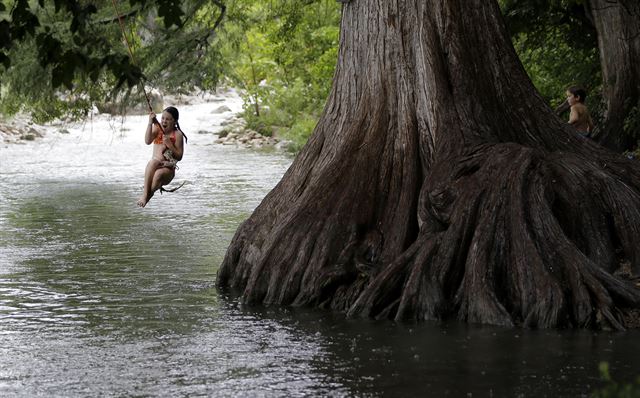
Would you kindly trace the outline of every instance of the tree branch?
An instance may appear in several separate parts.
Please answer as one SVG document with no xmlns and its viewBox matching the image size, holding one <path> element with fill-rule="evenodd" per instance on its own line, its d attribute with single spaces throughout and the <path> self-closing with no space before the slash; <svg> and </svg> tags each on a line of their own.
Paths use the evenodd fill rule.
<svg viewBox="0 0 640 398">
<path fill-rule="evenodd" d="M 142 8 L 135 8 L 124 14 L 121 14 L 112 18 L 107 18 L 96 21 L 96 23 L 101 24 L 108 24 L 117 22 L 121 18 L 128 18 L 134 16 L 140 12 Z"/>
<path fill-rule="evenodd" d="M 221 10 L 221 12 L 213 27 L 212 29 L 214 32 L 221 23 L 224 16 L 226 12 L 226 7 L 221 1 L 217 0 L 213 0 L 213 3 L 217 5 Z"/>
</svg>

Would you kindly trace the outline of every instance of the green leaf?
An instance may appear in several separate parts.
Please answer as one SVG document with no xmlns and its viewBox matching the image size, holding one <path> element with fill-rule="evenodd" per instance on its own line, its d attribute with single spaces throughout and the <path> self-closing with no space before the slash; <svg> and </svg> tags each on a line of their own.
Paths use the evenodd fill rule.
<svg viewBox="0 0 640 398">
<path fill-rule="evenodd" d="M 601 376 L 603 380 L 607 381 L 611 381 L 611 379 L 608 362 L 599 362 L 599 371 Z"/>
<path fill-rule="evenodd" d="M 64 0 L 54 0 L 55 10 L 56 13 L 59 12 L 62 7 L 65 6 L 66 1 Z"/>
<path fill-rule="evenodd" d="M 59 87 L 62 83 L 64 79 L 64 72 L 61 67 L 54 67 L 52 70 L 52 86 L 55 88 Z"/>
<path fill-rule="evenodd" d="M 7 70 L 10 66 L 10 59 L 5 53 L 0 51 L 0 62 Z"/>
<path fill-rule="evenodd" d="M 158 15 L 163 18 L 165 27 L 169 28 L 174 25 L 178 27 L 182 26 L 182 22 L 181 18 L 184 14 L 183 10 L 181 9 L 179 1 L 171 0 L 158 0 Z"/>
<path fill-rule="evenodd" d="M 38 54 L 40 63 L 43 67 L 58 61 L 60 57 L 60 53 L 62 52 L 62 43 L 57 39 L 53 37 L 52 33 L 41 33 L 36 37 L 36 41 L 38 48 Z"/>
<path fill-rule="evenodd" d="M 11 15 L 12 27 L 12 38 L 16 40 L 22 40 L 27 35 L 31 35 L 35 34 L 35 30 L 40 24 L 38 18 L 30 10 L 28 2 L 25 0 L 18 0 L 14 5 Z"/>
<path fill-rule="evenodd" d="M 0 20 L 0 48 L 5 48 L 7 49 L 11 47 L 11 27 L 9 21 L 2 19 L 4 20 Z"/>
</svg>

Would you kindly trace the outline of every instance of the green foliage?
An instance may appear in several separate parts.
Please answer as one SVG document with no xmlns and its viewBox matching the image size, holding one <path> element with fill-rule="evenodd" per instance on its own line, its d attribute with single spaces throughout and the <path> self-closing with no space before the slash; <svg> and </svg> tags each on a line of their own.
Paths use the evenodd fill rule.
<svg viewBox="0 0 640 398">
<path fill-rule="evenodd" d="M 636 143 L 635 147 L 635 151 L 626 153 L 627 156 L 637 159 L 640 159 L 640 103 L 639 103 L 632 107 L 624 121 L 624 132 L 633 138 Z"/>
<path fill-rule="evenodd" d="M 624 122 L 624 129 L 625 133 L 637 140 L 640 140 L 640 103 L 638 103 L 631 108 Z"/>
<path fill-rule="evenodd" d="M 223 62 L 216 39 L 224 8 L 209 1 L 199 0 L 194 0 L 189 2 L 184 2 L 184 23 L 179 26 L 167 26 L 166 16 L 164 25 L 157 24 L 162 18 L 162 9 L 158 8 L 158 16 L 153 12 L 147 14 L 143 20 L 142 15 L 138 19 L 137 32 L 130 35 L 139 40 L 136 44 L 136 57 L 144 67 L 147 84 L 157 87 L 167 92 L 174 92 L 185 93 L 197 88 L 208 89 L 215 88 L 219 82 L 220 73 L 224 70 Z"/>
<path fill-rule="evenodd" d="M 340 13 L 340 5 L 332 0 L 312 0 L 298 3 L 286 0 L 275 0 L 267 3 L 254 1 L 236 1 L 229 9 L 230 20 L 225 27 L 223 56 L 229 60 L 227 72 L 235 85 L 243 89 L 245 98 L 245 116 L 250 127 L 268 134 L 272 132 L 295 143 L 293 147 L 300 149 L 311 133 L 320 115 L 329 92 L 337 59 Z"/>
<path fill-rule="evenodd" d="M 94 4 L 81 5 L 79 1 L 50 1 L 40 0 L 36 3 L 31 3 L 25 0 L 15 0 L 10 15 L 1 21 L 9 23 L 9 29 L 1 29 L 0 41 L 4 43 L 3 50 L 5 69 L 11 68 L 11 61 L 19 53 L 13 52 L 13 58 L 7 52 L 17 45 L 19 49 L 26 42 L 34 38 L 37 50 L 37 58 L 43 69 L 51 67 L 49 75 L 54 89 L 62 85 L 69 89 L 76 74 L 98 70 L 106 66 L 114 75 L 121 79 L 121 83 L 127 82 L 131 85 L 138 81 L 141 76 L 139 68 L 123 62 L 122 57 L 110 51 L 109 42 L 99 39 L 98 31 L 90 24 L 92 15 L 98 11 Z"/>
<path fill-rule="evenodd" d="M 580 0 L 501 0 L 501 6 L 517 52 L 524 66 L 537 89 L 553 108 L 564 101 L 564 92 L 567 87 L 573 85 L 583 86 L 589 94 L 587 98 L 589 107 L 594 110 L 600 99 L 601 77 L 596 32 L 585 12 L 584 6 Z"/>
<path fill-rule="evenodd" d="M 198 0 L 141 0 L 117 1 L 119 15 L 125 15 L 126 32 L 135 56 L 135 63 L 130 57 L 122 39 L 122 35 L 111 0 L 40 0 L 34 1 L 17 0 L 0 2 L 0 112 L 7 114 L 26 110 L 42 120 L 64 114 L 84 115 L 93 103 L 127 97 L 126 93 L 142 81 L 149 85 L 173 91 L 184 90 L 194 87 L 215 87 L 218 81 L 216 65 L 220 58 L 210 43 L 223 7 L 212 5 L 210 1 Z M 208 7 L 206 15 L 200 11 Z"/>
<path fill-rule="evenodd" d="M 567 43 L 569 47 L 576 49 L 590 49 L 597 45 L 596 32 L 587 14 L 583 0 L 499 0 L 501 7 L 509 28 L 512 34 L 528 33 L 528 42 L 534 47 L 549 43 L 546 33 L 550 28 L 567 25 L 572 29 L 566 29 L 562 40 Z"/>
<path fill-rule="evenodd" d="M 562 41 L 569 26 L 557 26 L 545 32 L 549 45 L 532 46 L 526 33 L 519 34 L 513 38 L 514 44 L 522 63 L 537 89 L 553 108 L 565 100 L 565 91 L 568 86 L 575 85 L 583 86 L 589 94 L 587 101 L 595 101 L 601 84 L 600 67 L 597 48 L 585 49 L 578 49 L 570 47 L 568 42 Z"/>
<path fill-rule="evenodd" d="M 602 380 L 606 383 L 605 387 L 596 391 L 592 394 L 592 398 L 640 398 L 640 376 L 632 383 L 620 383 L 613 380 L 610 374 L 609 365 L 607 362 L 600 362 L 599 369 Z"/>
<path fill-rule="evenodd" d="M 0 113 L 9 115 L 26 110 L 30 110 L 34 119 L 38 122 L 42 122 L 64 116 L 75 118 L 80 118 L 86 115 L 92 107 L 92 103 L 106 97 L 107 93 L 102 84 L 94 84 L 90 78 L 75 80 L 74 88 L 63 93 L 53 86 L 53 74 L 55 70 L 53 67 L 43 67 L 40 63 L 32 61 L 38 57 L 38 50 L 35 37 L 29 40 L 25 40 L 20 47 L 19 54 L 12 54 L 19 51 L 16 47 L 10 51 L 13 61 L 13 67 L 3 73 L 0 88 Z"/>
<path fill-rule="evenodd" d="M 317 123 L 317 119 L 310 115 L 304 115 L 297 119 L 291 127 L 287 134 L 288 138 L 293 142 L 289 149 L 294 152 L 298 152 L 304 145 L 307 141 L 311 132 L 312 132 L 315 127 Z"/>
</svg>

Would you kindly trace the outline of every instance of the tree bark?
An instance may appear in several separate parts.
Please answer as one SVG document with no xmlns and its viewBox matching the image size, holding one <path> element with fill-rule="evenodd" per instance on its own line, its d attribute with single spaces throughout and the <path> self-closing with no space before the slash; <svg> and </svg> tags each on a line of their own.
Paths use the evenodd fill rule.
<svg viewBox="0 0 640 398">
<path fill-rule="evenodd" d="M 636 274 L 640 269 L 640 167 L 577 135 L 573 129 L 557 117 L 536 92 L 519 61 L 503 24 L 497 2 L 482 0 L 442 0 L 404 1 L 354 0 L 343 6 L 339 57 L 332 92 L 313 135 L 279 183 L 236 232 L 218 274 L 218 285 L 238 292 L 245 303 L 317 306 L 346 312 L 350 316 L 412 320 L 436 320 L 454 318 L 469 322 L 546 327 L 609 325 L 618 328 L 626 327 L 624 314 L 640 306 L 640 289 L 632 282 L 615 274 L 621 262 L 630 264 Z"/>
<path fill-rule="evenodd" d="M 605 101 L 605 119 L 603 125 L 597 129 L 595 137 L 600 143 L 613 150 L 620 152 L 634 148 L 640 138 L 639 124 L 632 128 L 625 128 L 625 120 L 632 115 L 632 111 L 635 107 L 637 113 L 635 117 L 640 118 L 640 3 L 636 0 L 590 0 L 589 4 L 593 20 L 598 36 L 598 43 L 603 79 L 603 94 Z"/>
</svg>

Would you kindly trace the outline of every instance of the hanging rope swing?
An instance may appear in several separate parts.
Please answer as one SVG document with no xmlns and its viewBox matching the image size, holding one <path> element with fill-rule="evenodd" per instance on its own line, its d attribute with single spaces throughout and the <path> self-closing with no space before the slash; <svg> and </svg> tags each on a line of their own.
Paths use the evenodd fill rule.
<svg viewBox="0 0 640 398">
<path fill-rule="evenodd" d="M 132 65 L 137 65 L 132 49 L 132 47 L 125 30 L 123 19 L 118 9 L 116 0 L 111 0 L 112 4 L 118 20 L 122 35 L 124 39 Z M 140 81 L 140 87 L 145 97 L 148 107 L 149 112 L 152 113 L 153 109 L 149 96 L 146 90 L 142 81 Z M 170 189 L 165 189 L 162 185 L 159 189 L 160 195 L 164 192 L 174 192 L 180 188 L 185 185 L 186 181 L 178 186 Z M 162 126 L 159 122 L 155 116 L 154 117 L 152 122 L 161 130 L 162 134 L 166 134 Z"/>
</svg>

